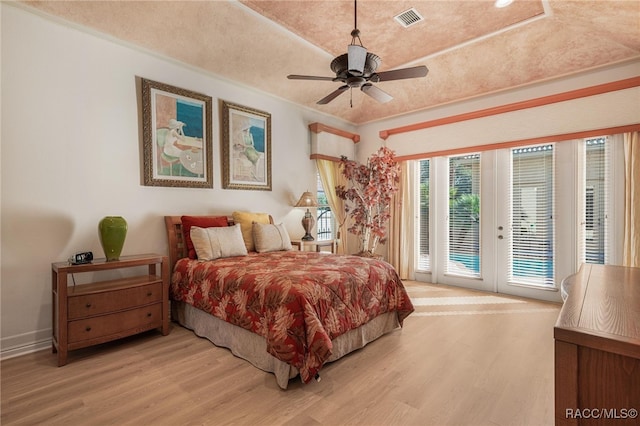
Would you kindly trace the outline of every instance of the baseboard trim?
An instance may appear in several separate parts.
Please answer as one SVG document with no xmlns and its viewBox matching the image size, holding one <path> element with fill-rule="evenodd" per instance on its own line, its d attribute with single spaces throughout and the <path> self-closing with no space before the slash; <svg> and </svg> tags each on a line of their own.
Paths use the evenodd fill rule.
<svg viewBox="0 0 640 426">
<path fill-rule="evenodd" d="M 52 333 L 51 329 L 45 329 L 13 336 L 7 337 L 0 339 L 0 360 L 8 359 L 24 355 L 49 348 L 51 348 L 52 342 L 51 333 Z"/>
<path fill-rule="evenodd" d="M 46 339 L 48 340 L 41 341 L 26 345 L 22 346 L 14 347 L 6 349 L 3 348 L 0 352 L 0 361 L 20 356 L 39 351 L 51 348 L 52 343 L 51 339 Z"/>
</svg>

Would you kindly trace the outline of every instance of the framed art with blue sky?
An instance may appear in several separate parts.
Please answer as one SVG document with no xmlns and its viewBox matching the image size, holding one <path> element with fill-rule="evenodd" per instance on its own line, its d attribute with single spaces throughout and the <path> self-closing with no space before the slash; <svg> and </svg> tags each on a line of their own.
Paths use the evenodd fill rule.
<svg viewBox="0 0 640 426">
<path fill-rule="evenodd" d="M 151 186 L 206 188 L 213 188 L 212 167 L 212 97 L 146 79 L 141 79 L 142 93 L 142 101 L 144 176 L 144 185 Z"/>
<path fill-rule="evenodd" d="M 251 108 L 227 102 L 222 100 L 222 188 L 227 189 L 272 190 L 271 179 L 271 114 Z"/>
</svg>

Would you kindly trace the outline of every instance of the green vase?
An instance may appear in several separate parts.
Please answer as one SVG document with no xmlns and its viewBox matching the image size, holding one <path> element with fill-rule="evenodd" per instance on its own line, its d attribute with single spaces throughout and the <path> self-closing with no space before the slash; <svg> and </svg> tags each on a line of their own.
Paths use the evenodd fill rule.
<svg viewBox="0 0 640 426">
<path fill-rule="evenodd" d="M 107 216 L 100 221 L 98 226 L 99 230 L 100 241 L 106 257 L 106 261 L 114 261 L 119 260 L 126 236 L 128 226 L 126 221 L 123 217 L 117 216 Z"/>
</svg>

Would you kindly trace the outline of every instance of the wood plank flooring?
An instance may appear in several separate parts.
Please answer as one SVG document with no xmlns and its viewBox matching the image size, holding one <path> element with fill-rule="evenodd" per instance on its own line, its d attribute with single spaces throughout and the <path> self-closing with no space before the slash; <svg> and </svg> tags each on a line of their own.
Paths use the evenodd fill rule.
<svg viewBox="0 0 640 426">
<path fill-rule="evenodd" d="M 560 305 L 416 282 L 405 282 L 417 311 L 407 318 L 403 330 L 390 333 L 356 352 L 323 368 L 320 381 L 304 385 L 296 378 L 291 381 L 287 390 L 279 389 L 273 375 L 262 371 L 174 323 L 167 337 L 155 331 L 95 347 L 70 352 L 68 365 L 58 368 L 55 357 L 49 350 L 1 361 L 1 425 L 8 425 L 246 425 L 553 425 L 553 326 L 559 314 Z"/>
</svg>

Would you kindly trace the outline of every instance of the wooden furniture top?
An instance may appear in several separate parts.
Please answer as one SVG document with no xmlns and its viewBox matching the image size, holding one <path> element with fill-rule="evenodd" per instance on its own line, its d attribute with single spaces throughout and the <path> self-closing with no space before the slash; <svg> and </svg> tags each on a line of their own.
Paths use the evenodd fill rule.
<svg viewBox="0 0 640 426">
<path fill-rule="evenodd" d="M 583 264 L 578 272 L 574 283 L 570 290 L 554 329 L 554 339 L 579 345 L 640 359 L 640 268 L 606 265 Z"/>
<path fill-rule="evenodd" d="M 74 265 L 67 262 L 58 262 L 52 263 L 52 269 L 57 272 L 79 273 L 84 272 L 93 272 L 103 270 L 107 270 L 119 268 L 132 267 L 148 265 L 152 263 L 162 263 L 165 256 L 158 254 L 150 253 L 152 254 L 143 254 L 137 255 L 121 256 L 119 260 L 113 261 L 108 261 L 104 258 L 94 259 L 91 263 Z"/>
</svg>

